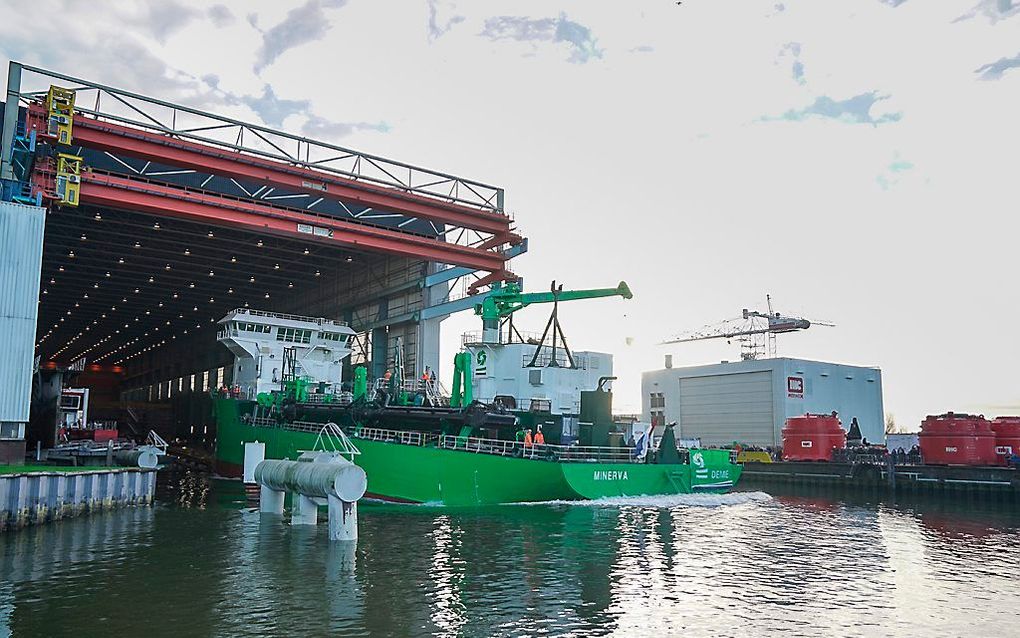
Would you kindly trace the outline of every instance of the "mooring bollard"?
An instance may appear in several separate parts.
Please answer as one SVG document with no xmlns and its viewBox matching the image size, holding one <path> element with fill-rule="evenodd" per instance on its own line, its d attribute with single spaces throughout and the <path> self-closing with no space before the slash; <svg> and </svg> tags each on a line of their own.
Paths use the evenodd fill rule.
<svg viewBox="0 0 1020 638">
<path fill-rule="evenodd" d="M 243 481 L 246 493 L 246 497 L 250 504 L 254 504 L 260 500 L 260 487 L 255 480 L 254 474 L 256 466 L 265 459 L 265 443 L 256 441 L 244 443 L 243 472 Z"/>
<path fill-rule="evenodd" d="M 306 452 L 298 461 L 282 460 L 264 460 L 255 467 L 254 478 L 261 487 L 261 512 L 279 514 L 283 512 L 283 494 L 290 492 L 293 498 L 292 525 L 313 525 L 317 523 L 317 510 L 319 505 L 328 505 L 330 540 L 357 540 L 357 502 L 364 494 L 367 488 L 367 478 L 363 469 L 336 453 L 320 452 Z"/>
</svg>

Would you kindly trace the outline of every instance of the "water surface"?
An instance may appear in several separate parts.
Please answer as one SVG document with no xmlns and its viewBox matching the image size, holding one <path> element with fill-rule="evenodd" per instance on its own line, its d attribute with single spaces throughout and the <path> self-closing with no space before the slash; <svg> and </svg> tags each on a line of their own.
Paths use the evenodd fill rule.
<svg viewBox="0 0 1020 638">
<path fill-rule="evenodd" d="M 1010 636 L 1020 627 L 1020 590 L 1015 573 L 1020 562 L 1020 514 L 1000 507 L 952 506 L 936 502 L 890 503 L 849 502 L 819 497 L 746 493 L 724 496 L 626 500 L 582 505 L 558 503 L 464 510 L 364 503 L 357 548 L 328 542 L 324 523 L 313 529 L 296 527 L 247 509 L 239 483 L 211 481 L 197 474 L 161 474 L 160 496 L 155 507 L 123 510 L 0 535 L 0 637 L 85 636 L 407 636 L 430 635 L 497 636 L 761 636 Z"/>
</svg>

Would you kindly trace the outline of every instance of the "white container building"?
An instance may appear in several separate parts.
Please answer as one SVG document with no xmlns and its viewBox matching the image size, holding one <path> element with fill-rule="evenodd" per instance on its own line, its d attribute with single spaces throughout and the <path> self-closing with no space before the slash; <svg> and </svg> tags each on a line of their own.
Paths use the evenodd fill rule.
<svg viewBox="0 0 1020 638">
<path fill-rule="evenodd" d="M 880 443 L 884 440 L 884 417 L 880 369 L 800 359 L 774 358 L 648 371 L 642 374 L 643 421 L 678 424 L 677 438 L 700 439 L 703 445 L 728 445 L 736 441 L 746 445 L 779 446 L 783 443 L 781 432 L 787 418 L 807 413 L 826 414 L 836 410 L 845 430 L 849 428 L 852 417 L 857 418 L 862 434 L 869 442 Z"/>
</svg>

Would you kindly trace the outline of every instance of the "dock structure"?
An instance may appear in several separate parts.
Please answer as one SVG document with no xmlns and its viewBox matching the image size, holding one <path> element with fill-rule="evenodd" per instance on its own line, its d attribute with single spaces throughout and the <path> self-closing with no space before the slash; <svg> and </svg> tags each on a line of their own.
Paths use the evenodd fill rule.
<svg viewBox="0 0 1020 638">
<path fill-rule="evenodd" d="M 55 71 L 10 61 L 0 110 L 0 271 L 11 273 L 0 284 L 0 327 L 9 358 L 0 376 L 0 462 L 19 462 L 35 440 L 50 448 L 61 440 L 61 425 L 47 418 L 29 422 L 32 375 L 57 389 L 36 402 L 58 401 L 61 387 L 50 380 L 70 370 L 81 372 L 83 387 L 102 391 L 106 405 L 123 409 L 131 422 L 155 429 L 166 438 L 213 444 L 216 435 L 210 392 L 271 384 L 283 373 L 280 357 L 251 369 L 249 360 L 235 365 L 228 349 L 211 347 L 221 318 L 234 309 L 260 309 L 277 314 L 329 316 L 333 322 L 309 336 L 301 326 L 278 326 L 270 338 L 289 348 L 328 339 L 313 355 L 339 362 L 340 337 L 374 380 L 385 376 L 397 345 L 410 378 L 440 366 L 440 323 L 452 313 L 472 309 L 499 285 L 517 281 L 510 260 L 527 252 L 527 241 L 506 209 L 502 187 L 208 112 Z M 268 335 L 250 313 L 235 316 L 226 328 L 242 336 Z"/>
<path fill-rule="evenodd" d="M 153 501 L 157 470 L 137 468 L 58 469 L 41 466 L 6 467 L 0 475 L 0 532 L 115 508 L 133 506 L 150 506 Z"/>
<path fill-rule="evenodd" d="M 943 465 L 898 465 L 865 463 L 797 462 L 763 463 L 752 462 L 743 464 L 742 485 L 756 487 L 780 485 L 811 489 L 867 492 L 879 495 L 927 495 L 1009 502 L 1020 502 L 1020 471 L 1010 467 L 978 467 Z"/>
</svg>

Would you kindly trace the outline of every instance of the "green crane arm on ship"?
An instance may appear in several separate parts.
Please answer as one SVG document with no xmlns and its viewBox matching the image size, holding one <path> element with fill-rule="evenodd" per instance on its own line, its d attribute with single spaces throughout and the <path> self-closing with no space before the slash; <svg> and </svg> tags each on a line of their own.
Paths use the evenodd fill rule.
<svg viewBox="0 0 1020 638">
<path fill-rule="evenodd" d="M 495 287 L 489 296 L 475 306 L 475 314 L 482 317 L 483 322 L 502 319 L 532 304 L 547 303 L 616 296 L 631 299 L 633 295 L 628 285 L 622 281 L 614 288 L 607 288 L 565 291 L 557 288 L 554 280 L 550 291 L 546 292 L 526 293 L 522 292 L 518 283 L 512 282 L 503 286 Z"/>
</svg>

